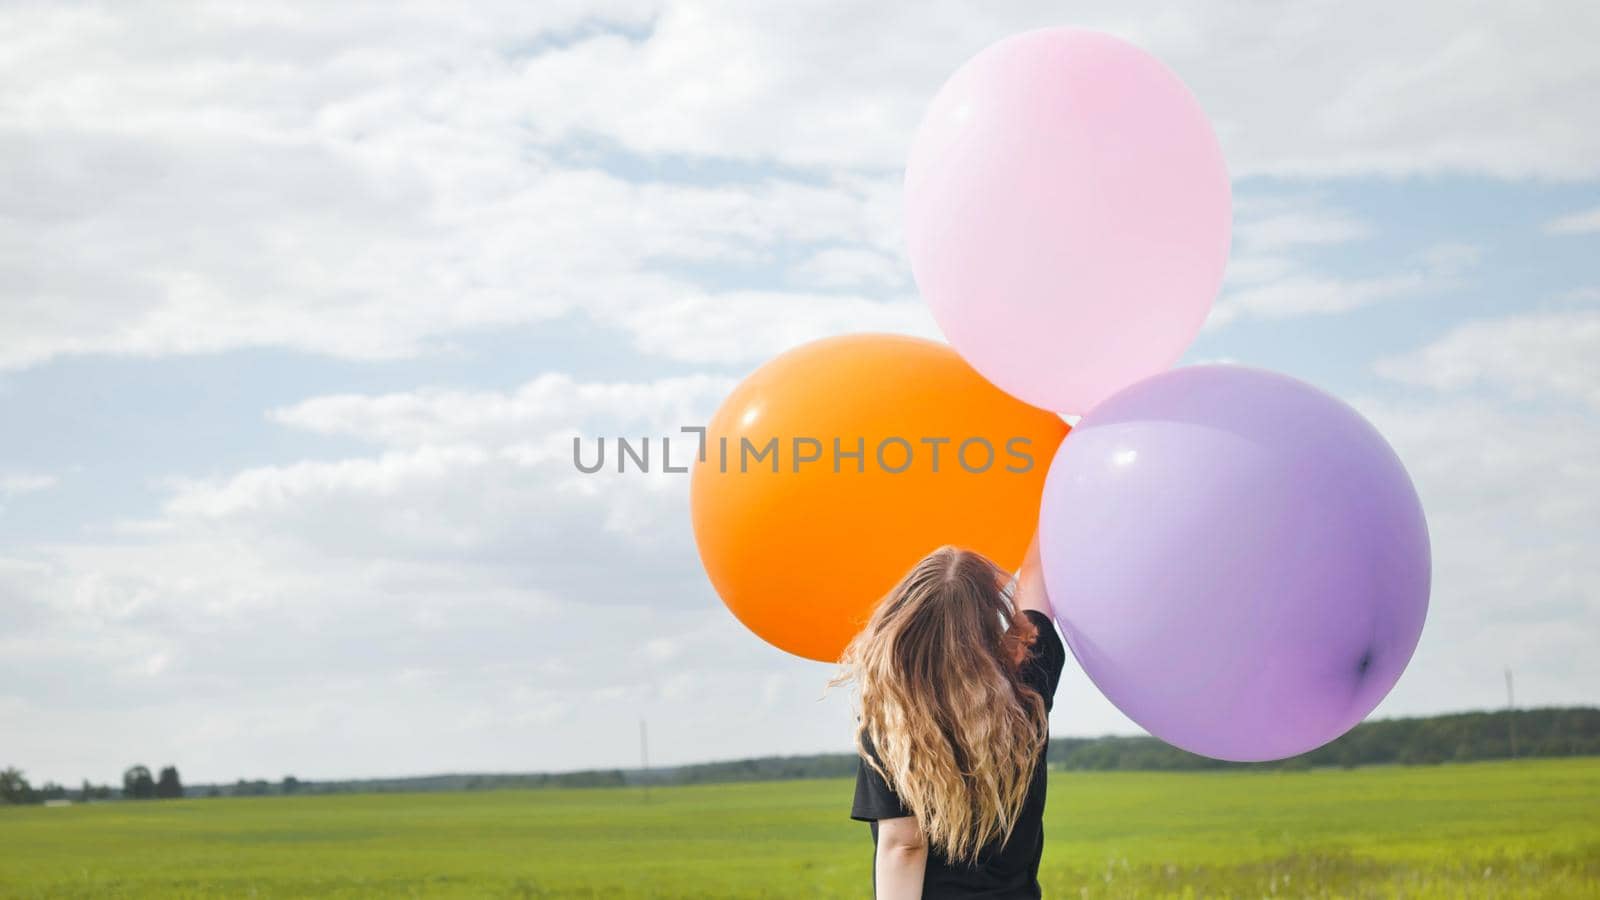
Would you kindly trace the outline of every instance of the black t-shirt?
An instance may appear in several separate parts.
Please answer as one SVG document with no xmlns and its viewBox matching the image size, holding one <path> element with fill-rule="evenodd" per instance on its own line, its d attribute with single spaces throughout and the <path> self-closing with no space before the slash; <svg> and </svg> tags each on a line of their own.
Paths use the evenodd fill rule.
<svg viewBox="0 0 1600 900">
<path fill-rule="evenodd" d="M 992 843 L 981 851 L 975 865 L 950 863 L 937 848 L 930 847 L 926 863 L 923 898 L 1039 898 L 1041 894 L 1037 876 L 1043 848 L 1042 815 L 1045 807 L 1047 779 L 1047 742 L 1041 749 L 1019 819 L 1007 844 Z M 1050 618 L 1033 610 L 1024 611 L 1039 633 L 1020 669 L 1021 681 L 1041 693 L 1048 711 L 1053 705 L 1053 699 L 1065 661 L 1065 649 Z M 875 847 L 878 835 L 877 820 L 913 815 L 881 775 L 864 760 L 860 760 L 851 818 L 869 822 Z M 869 736 L 864 736 L 865 749 L 877 758 Z"/>
</svg>

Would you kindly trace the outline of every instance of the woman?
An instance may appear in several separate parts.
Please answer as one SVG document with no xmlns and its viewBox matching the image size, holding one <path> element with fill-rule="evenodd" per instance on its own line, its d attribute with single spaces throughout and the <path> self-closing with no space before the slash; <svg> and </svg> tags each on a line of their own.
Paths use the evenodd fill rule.
<svg viewBox="0 0 1600 900">
<path fill-rule="evenodd" d="M 1036 539 L 1016 581 L 983 556 L 951 547 L 940 548 L 921 561 L 886 598 L 844 655 L 842 680 L 856 681 L 861 711 L 856 744 L 861 755 L 852 818 L 870 823 L 875 844 L 874 885 L 877 898 L 1040 897 L 1037 873 L 1043 846 L 1042 816 L 1046 795 L 1047 718 L 1066 656 L 1041 579 Z"/>
</svg>

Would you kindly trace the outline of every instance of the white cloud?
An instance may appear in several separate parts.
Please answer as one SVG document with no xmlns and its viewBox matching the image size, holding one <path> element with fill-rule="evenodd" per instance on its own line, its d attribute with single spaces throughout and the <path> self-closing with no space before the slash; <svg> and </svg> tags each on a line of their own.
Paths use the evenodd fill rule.
<svg viewBox="0 0 1600 900">
<path fill-rule="evenodd" d="M 274 422 L 322 434 L 345 435 L 390 446 L 415 446 L 465 440 L 497 446 L 516 445 L 544 436 L 562 439 L 575 434 L 593 436 L 649 428 L 644 433 L 675 433 L 680 426 L 701 424 L 736 382 L 724 376 L 696 375 L 664 378 L 644 383 L 582 383 L 560 372 L 540 375 L 510 392 L 426 389 L 375 396 L 356 394 L 318 396 L 267 413 Z"/>
<path fill-rule="evenodd" d="M 1566 290 L 1559 293 L 1553 298 L 1556 303 L 1565 304 L 1579 304 L 1600 303 L 1600 287 L 1592 286 L 1584 286 Z"/>
<path fill-rule="evenodd" d="M 1600 315 L 1588 310 L 1528 313 L 1467 322 L 1418 350 L 1376 363 L 1379 375 L 1431 391 L 1406 402 L 1362 402 L 1410 468 L 1427 509 L 1435 552 L 1435 585 L 1428 629 L 1398 703 L 1418 703 L 1431 692 L 1456 696 L 1473 684 L 1488 705 L 1501 667 L 1514 668 L 1524 692 L 1542 704 L 1589 703 L 1600 689 L 1600 671 L 1584 648 L 1600 641 L 1600 566 L 1593 552 L 1600 530 L 1592 511 L 1600 501 L 1600 414 Z"/>
<path fill-rule="evenodd" d="M 910 279 L 903 259 L 876 250 L 846 247 L 820 249 L 791 269 L 791 273 L 802 285 L 826 289 L 878 288 L 894 291 L 903 290 Z"/>
<path fill-rule="evenodd" d="M 9 172 L 0 272 L 14 299 L 0 310 L 0 368 L 20 368 L 67 354 L 108 353 L 153 356 L 271 345 L 357 359 L 386 359 L 440 351 L 452 335 L 583 311 L 626 325 L 631 311 L 707 290 L 686 271 L 707 264 L 778 268 L 777 248 L 813 244 L 882 247 L 899 236 L 879 207 L 888 195 L 874 179 L 848 175 L 801 181 L 769 175 L 727 183 L 632 180 L 604 170 L 602 159 L 532 140 L 518 73 L 520 50 L 606 11 L 506 14 L 504 31 L 464 24 L 457 12 L 442 6 L 413 18 L 366 10 L 325 19 L 288 16 L 273 23 L 275 42 L 226 15 L 187 14 L 158 40 L 134 40 L 149 25 L 133 13 L 47 16 L 15 30 L 36 35 L 0 64 L 0 74 L 17 87 L 0 104 L 0 139 Z M 634 9 L 621 21 L 644 24 L 652 13 Z"/>
<path fill-rule="evenodd" d="M 1543 227 L 1546 233 L 1558 235 L 1573 235 L 1600 232 L 1600 207 L 1571 213 L 1549 221 Z"/>
<path fill-rule="evenodd" d="M 899 169 L 921 110 L 949 71 L 995 37 L 1062 19 L 1059 7 L 553 3 L 461 11 L 449 5 L 4 8 L 8 52 L 0 57 L 0 284 L 0 370 L 88 352 L 157 356 L 268 346 L 368 361 L 450 351 L 463 336 L 582 315 L 660 361 L 744 368 L 804 340 L 847 329 L 936 334 L 906 275 L 899 224 Z M 769 650 L 726 614 L 703 579 L 687 529 L 685 476 L 582 476 L 570 465 L 571 436 L 667 435 L 706 417 L 733 381 L 720 373 L 601 385 L 551 373 L 510 390 L 441 389 L 315 396 L 269 413 L 284 428 L 357 442 L 347 454 L 166 478 L 160 507 L 92 540 L 12 546 L 0 560 L 0 732 L 34 778 L 113 780 L 125 757 L 180 762 L 188 779 L 629 765 L 641 716 L 661 762 L 848 746 L 842 705 L 813 703 L 829 671 Z M 1579 3 L 1538 15 L 1511 6 L 1426 3 L 1386 9 L 1380 30 L 1365 11 L 1301 2 L 1266 10 L 1200 3 L 1138 16 L 1111 3 L 1074 7 L 1073 18 L 1143 42 L 1186 77 L 1218 125 L 1234 175 L 1383 176 L 1447 173 L 1549 179 L 1600 177 L 1600 133 L 1587 109 L 1600 68 L 1591 46 L 1596 7 Z M 1417 475 L 1434 529 L 1439 581 L 1424 647 L 1387 711 L 1424 711 L 1473 702 L 1462 687 L 1511 663 L 1546 703 L 1594 698 L 1594 416 L 1540 403 L 1595 400 L 1593 316 L 1580 310 L 1465 326 L 1381 369 L 1406 384 L 1461 393 L 1366 405 Z M 1441 242 L 1395 270 L 1356 275 L 1320 268 L 1315 254 L 1372 238 L 1380 227 L 1297 188 L 1285 198 L 1241 198 L 1229 284 L 1214 320 L 1324 314 L 1433 292 L 1472 268 L 1476 248 Z M 1128 724 L 1069 666 L 1056 727 L 1071 734 L 1126 729 Z M 51 476 L 17 473 L 0 482 L 0 496 L 49 489 Z M 1551 222 L 1553 233 L 1576 233 L 1592 210 Z"/>
<path fill-rule="evenodd" d="M 1206 327 L 1219 327 L 1243 316 L 1263 318 L 1285 318 L 1304 315 L 1341 313 L 1388 300 L 1417 294 L 1430 283 L 1420 272 L 1371 278 L 1355 279 L 1300 275 L 1282 278 L 1260 285 L 1228 292 L 1213 310 Z"/>
<path fill-rule="evenodd" d="M 1473 321 L 1459 325 L 1434 342 L 1411 353 L 1378 362 L 1377 372 L 1400 381 L 1445 390 L 1484 388 L 1502 393 L 1514 401 L 1525 402 L 1565 398 L 1579 400 L 1600 411 L 1600 311 L 1540 312 Z"/>
<path fill-rule="evenodd" d="M 1119 33 L 1162 57 L 1189 82 L 1216 122 L 1234 172 L 1310 175 L 1470 172 L 1509 177 L 1595 175 L 1600 132 L 1591 125 L 1583 101 L 1600 70 L 1588 48 L 1597 13 L 1580 2 L 1540 11 L 1486 4 L 1423 3 L 1385 9 L 1381 31 L 1359 10 L 1307 2 L 1246 10 L 1218 1 L 1135 16 L 1122 3 L 1075 4 L 1070 21 Z M 1007 33 L 1064 22 L 1060 7 L 1045 3 L 993 7 L 942 5 L 935 10 L 819 3 L 772 9 L 717 3 L 666 4 L 648 41 L 600 38 L 536 58 L 524 69 L 532 104 L 551 113 L 538 126 L 553 138 L 582 132 L 607 134 L 640 152 L 773 159 L 799 165 L 899 168 L 916 122 L 936 86 L 968 56 Z"/>
<path fill-rule="evenodd" d="M 751 637 L 720 605 L 699 567 L 688 525 L 686 474 L 582 474 L 571 464 L 571 437 L 667 435 L 705 421 L 732 383 L 723 376 L 683 376 L 653 382 L 596 384 L 548 374 L 514 389 L 317 396 L 270 413 L 280 425 L 372 443 L 371 455 L 258 466 L 219 476 L 168 480 L 166 502 L 153 518 L 124 522 L 120 540 L 32 544 L 0 558 L 0 594 L 9 628 L 0 638 L 0 684 L 24 686 L 16 696 L 0 689 L 0 726 L 34 777 L 110 779 L 134 759 L 177 761 L 189 780 L 298 773 L 302 778 L 432 771 L 444 765 L 507 771 L 629 765 L 631 750 L 596 751 L 611 729 L 649 717 L 660 763 L 771 751 L 775 739 L 794 751 L 842 748 L 849 741 L 844 703 L 815 704 L 827 667 L 785 657 Z M 787 673 L 780 706 L 732 718 L 772 698 L 771 673 Z M 129 736 L 115 749 L 89 739 L 88 723 Z M 136 724 L 106 707 L 140 710 Z"/>
<path fill-rule="evenodd" d="M 1592 703 L 1600 687 L 1600 664 L 1584 649 L 1600 641 L 1600 562 L 1592 551 L 1600 535 L 1592 510 L 1600 503 L 1600 468 L 1591 449 L 1600 443 L 1600 419 L 1582 413 L 1542 411 L 1466 398 L 1437 401 L 1357 401 L 1402 457 L 1417 485 L 1428 517 L 1434 554 L 1434 582 L 1428 623 L 1413 663 L 1382 711 L 1389 714 L 1432 712 L 1444 696 L 1458 706 L 1487 707 L 1502 699 L 1501 669 L 1515 669 L 1523 701 L 1539 705 Z"/>
<path fill-rule="evenodd" d="M 878 242 L 886 238 L 868 206 L 880 201 L 872 191 L 771 181 L 732 188 L 634 183 L 595 170 L 564 170 L 524 158 L 514 146 L 464 149 L 459 155 L 431 158 L 431 147 L 390 166 L 375 147 L 340 147 L 323 138 L 305 138 L 298 146 L 261 148 L 239 138 L 195 151 L 149 148 L 147 138 L 116 137 L 108 154 L 148 158 L 155 171 L 127 175 L 149 180 L 170 169 L 163 192 L 144 191 L 52 222 L 11 219 L 0 228 L 16 252 L 0 266 L 22 295 L 0 330 L 0 367 L 24 367 L 63 354 L 99 352 L 151 356 L 273 345 L 356 359 L 394 358 L 440 351 L 449 336 L 584 311 L 627 332 L 640 316 L 688 297 L 710 296 L 724 306 L 739 302 L 738 295 L 705 290 L 677 269 L 698 264 L 773 266 L 776 247 L 817 242 Z M 63 190 L 118 193 L 116 168 L 85 157 Z M 505 187 L 489 197 L 453 182 L 466 167 L 492 171 Z M 38 151 L 70 157 L 79 151 L 70 144 Z"/>
<path fill-rule="evenodd" d="M 939 338 L 937 327 L 924 304 L 914 300 L 879 302 L 861 296 L 743 291 L 729 294 L 690 294 L 634 312 L 625 324 L 641 349 L 665 358 L 730 364 L 765 359 L 801 343 L 836 333 L 884 331 Z"/>
<path fill-rule="evenodd" d="M 691 461 L 697 440 L 679 429 L 704 424 L 733 382 L 722 377 L 686 376 L 649 383 L 582 383 L 551 373 L 509 392 L 424 390 L 379 396 L 335 395 L 316 397 L 269 414 L 282 425 L 349 436 L 380 445 L 376 455 L 255 467 L 221 477 L 173 480 L 159 518 L 122 523 L 126 534 L 167 537 L 219 532 L 305 557 L 300 568 L 314 567 L 318 560 L 424 561 L 506 580 L 552 598 L 579 596 L 591 574 L 609 569 L 650 574 L 633 581 L 619 581 L 597 598 L 605 603 L 686 602 L 706 595 L 687 529 L 687 476 L 663 471 L 661 438 L 675 438 L 676 466 Z M 607 440 L 614 461 L 616 438 L 653 438 L 652 471 L 617 474 L 613 462 L 596 474 L 584 474 L 573 463 L 573 438 L 584 441 L 586 462 L 593 457 L 595 440 Z"/>
<path fill-rule="evenodd" d="M 1373 233 L 1369 223 L 1341 210 L 1326 208 L 1317 198 L 1269 197 L 1249 199 L 1236 205 L 1235 214 L 1238 220 L 1234 233 L 1235 243 L 1253 253 L 1271 253 L 1295 247 L 1340 244 L 1367 238 Z"/>
<path fill-rule="evenodd" d="M 1362 277 L 1331 273 L 1307 259 L 1307 254 L 1323 247 L 1363 241 L 1375 234 L 1371 223 L 1328 204 L 1321 196 L 1298 193 L 1245 196 L 1238 205 L 1234 247 L 1222 291 L 1204 326 L 1216 330 L 1242 318 L 1282 319 L 1314 315 L 1333 315 L 1377 304 L 1423 295 L 1450 287 L 1476 264 L 1481 252 L 1475 245 L 1441 241 L 1412 256 L 1400 270 Z"/>
<path fill-rule="evenodd" d="M 918 118 L 940 82 L 970 54 L 1005 34 L 1062 20 L 1056 5 L 918 7 L 886 5 L 602 2 L 495 6 L 467 16 L 448 4 L 265 12 L 258 6 L 5 9 L 0 28 L 17 37 L 0 63 L 0 140 L 8 175 L 0 189 L 0 272 L 11 301 L 0 308 L 0 368 L 22 368 L 71 353 L 166 355 L 269 345 L 364 360 L 434 353 L 462 334 L 580 312 L 614 325 L 671 316 L 678 306 L 732 307 L 757 298 L 739 320 L 785 331 L 787 319 L 758 298 L 787 291 L 786 274 L 804 291 L 845 289 L 879 303 L 904 297 L 897 177 Z M 1355 175 L 1459 172 L 1506 177 L 1576 178 L 1600 175 L 1600 134 L 1586 105 L 1600 72 L 1589 38 L 1600 10 L 1582 2 L 1540 13 L 1502 5 L 1412 4 L 1384 11 L 1384 28 L 1372 29 L 1369 15 L 1308 2 L 1246 12 L 1219 1 L 1139 16 L 1114 3 L 1075 7 L 1073 20 L 1132 38 L 1164 58 L 1189 81 L 1216 121 L 1235 174 Z M 1350 222 L 1305 222 L 1290 217 L 1260 226 L 1260 249 L 1356 237 Z M 696 269 L 707 263 L 744 268 L 737 291 Z M 678 358 L 684 343 L 634 334 L 637 348 Z M 1256 297 L 1246 306 L 1281 307 L 1280 297 Z M 729 359 L 725 345 L 706 349 L 704 359 Z"/>
<path fill-rule="evenodd" d="M 0 473 L 0 498 L 7 498 L 49 490 L 59 484 L 59 478 L 53 475 L 34 473 Z"/>
</svg>

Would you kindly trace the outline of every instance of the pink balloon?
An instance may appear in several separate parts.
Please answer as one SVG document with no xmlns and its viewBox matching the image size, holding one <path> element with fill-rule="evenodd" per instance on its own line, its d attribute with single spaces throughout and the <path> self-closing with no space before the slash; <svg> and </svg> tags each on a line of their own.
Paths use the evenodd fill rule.
<svg viewBox="0 0 1600 900">
<path fill-rule="evenodd" d="M 1230 242 L 1232 194 L 1220 147 L 1197 100 L 1171 71 L 1150 54 L 1109 35 L 1070 28 L 1051 28 L 1016 35 L 990 46 L 962 66 L 939 91 L 917 132 L 906 173 L 906 217 L 910 258 L 918 286 L 947 338 L 966 360 L 1002 389 L 1038 407 L 1079 414 L 1127 384 L 1171 366 L 1194 339 L 1220 286 Z"/>
</svg>

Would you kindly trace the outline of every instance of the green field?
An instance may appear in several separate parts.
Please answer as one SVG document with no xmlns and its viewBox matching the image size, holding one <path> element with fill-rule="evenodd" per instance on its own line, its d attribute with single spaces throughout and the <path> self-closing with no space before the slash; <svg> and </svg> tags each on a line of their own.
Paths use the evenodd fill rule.
<svg viewBox="0 0 1600 900">
<path fill-rule="evenodd" d="M 870 845 L 865 826 L 847 820 L 852 783 L 832 780 L 657 788 L 646 798 L 636 789 L 547 790 L 470 793 L 305 796 L 112 803 L 64 808 L 0 807 L 0 895 L 8 897 L 378 897 L 863 897 L 870 891 Z M 1297 772 L 1057 773 L 1052 776 L 1042 880 L 1047 896 L 1600 897 L 1600 758 Z"/>
</svg>

